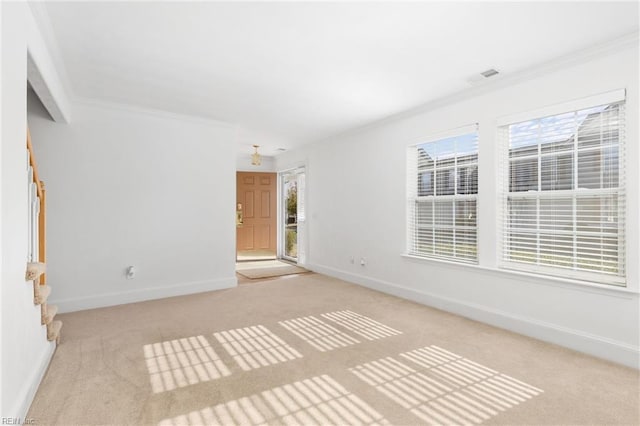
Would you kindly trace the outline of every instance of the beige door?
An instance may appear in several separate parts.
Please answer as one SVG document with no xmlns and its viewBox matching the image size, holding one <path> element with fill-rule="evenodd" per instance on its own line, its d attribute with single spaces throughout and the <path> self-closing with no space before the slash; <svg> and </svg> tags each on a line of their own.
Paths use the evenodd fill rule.
<svg viewBox="0 0 640 426">
<path fill-rule="evenodd" d="M 237 172 L 237 207 L 238 212 L 237 235 L 237 260 L 244 260 L 276 257 L 277 209 L 277 173 Z"/>
</svg>

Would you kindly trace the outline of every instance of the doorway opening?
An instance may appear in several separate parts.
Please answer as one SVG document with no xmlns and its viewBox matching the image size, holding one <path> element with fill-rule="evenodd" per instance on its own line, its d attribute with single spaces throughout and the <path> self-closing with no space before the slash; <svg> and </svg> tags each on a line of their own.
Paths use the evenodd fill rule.
<svg viewBox="0 0 640 426">
<path fill-rule="evenodd" d="M 305 237 L 306 231 L 305 226 L 306 222 L 305 211 L 305 186 L 306 176 L 304 167 L 294 169 L 282 172 L 280 176 L 282 200 L 281 211 L 281 257 L 286 260 L 297 263 L 305 264 Z"/>
<path fill-rule="evenodd" d="M 260 172 L 237 172 L 236 231 L 236 261 L 272 260 L 277 258 L 277 174 Z"/>
</svg>

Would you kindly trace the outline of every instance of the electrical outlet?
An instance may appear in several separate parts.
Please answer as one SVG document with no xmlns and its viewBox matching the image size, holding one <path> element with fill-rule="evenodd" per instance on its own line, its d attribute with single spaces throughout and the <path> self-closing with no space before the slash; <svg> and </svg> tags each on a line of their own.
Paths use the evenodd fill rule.
<svg viewBox="0 0 640 426">
<path fill-rule="evenodd" d="M 361 258 L 360 260 L 360 264 L 361 266 L 365 266 L 366 264 L 366 260 L 365 258 Z"/>
<path fill-rule="evenodd" d="M 129 279 L 133 279 L 135 276 L 137 271 L 135 267 L 133 266 L 129 266 L 126 270 L 126 278 Z"/>
</svg>

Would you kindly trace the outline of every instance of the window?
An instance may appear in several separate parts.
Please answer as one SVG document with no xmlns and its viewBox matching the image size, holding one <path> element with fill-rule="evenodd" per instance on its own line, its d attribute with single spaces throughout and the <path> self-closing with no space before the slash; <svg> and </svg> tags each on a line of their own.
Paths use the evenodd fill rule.
<svg viewBox="0 0 640 426">
<path fill-rule="evenodd" d="M 624 220 L 625 216 L 624 167 L 624 91 L 618 91 L 591 99 L 592 103 L 587 108 L 585 99 L 579 109 L 506 124 L 500 127 L 505 165 L 502 249 L 502 259 L 504 267 L 600 283 L 625 285 Z"/>
<path fill-rule="evenodd" d="M 454 135 L 409 147 L 408 156 L 408 182 L 407 186 L 408 200 L 408 254 L 422 257 L 447 259 L 472 263 L 477 263 L 477 204 L 478 182 L 478 158 L 477 125 L 463 129 L 459 129 Z"/>
</svg>

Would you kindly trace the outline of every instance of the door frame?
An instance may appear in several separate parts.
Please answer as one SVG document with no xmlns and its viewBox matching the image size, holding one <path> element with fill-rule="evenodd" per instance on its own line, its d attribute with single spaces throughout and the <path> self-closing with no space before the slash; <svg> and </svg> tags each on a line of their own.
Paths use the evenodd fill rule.
<svg viewBox="0 0 640 426">
<path fill-rule="evenodd" d="M 278 232 L 279 222 L 279 196 L 280 198 L 279 189 L 279 175 L 276 171 L 254 170 L 237 169 L 235 175 L 236 175 L 235 182 L 236 191 L 235 208 L 235 214 L 236 220 L 234 229 L 235 235 L 234 242 L 235 240 L 234 249 L 235 247 L 234 257 L 236 264 L 237 262 L 264 260 L 259 258 L 242 260 L 239 259 L 238 238 L 237 230 L 238 226 L 237 222 L 238 206 L 238 200 L 237 196 L 238 192 L 238 177 L 239 173 L 260 174 L 267 174 L 275 176 L 275 184 L 276 190 L 274 195 L 275 197 L 275 213 L 276 217 L 275 224 L 275 249 L 274 256 L 270 259 L 278 259 L 279 247 L 279 236 Z"/>
<path fill-rule="evenodd" d="M 285 254 L 286 223 L 285 219 L 286 209 L 286 195 L 284 191 L 284 184 L 285 176 L 294 173 L 298 174 L 303 173 L 305 176 L 305 184 L 303 190 L 303 201 L 305 208 L 305 212 L 307 211 L 308 199 L 307 195 L 308 169 L 306 164 L 302 163 L 292 167 L 287 168 L 278 172 L 278 204 L 277 237 L 278 241 L 277 246 L 277 254 L 278 258 L 301 265 L 306 264 L 306 245 L 307 223 L 306 214 L 302 222 L 297 221 L 297 239 L 298 255 L 296 259 Z M 303 256 L 300 256 L 300 250 L 302 247 Z"/>
</svg>

